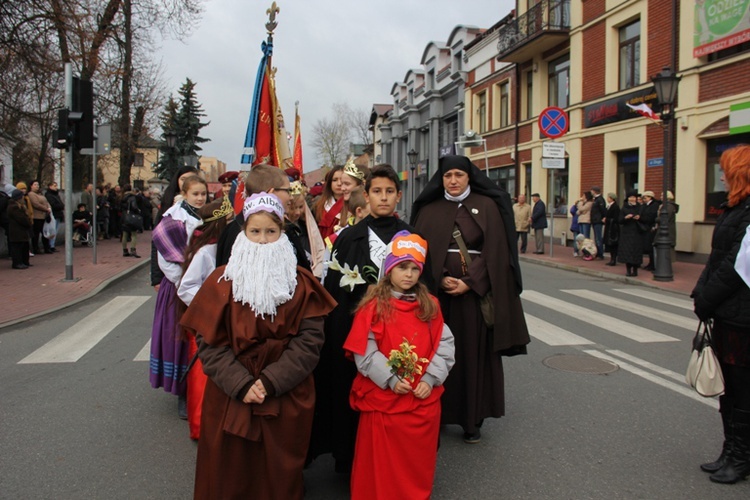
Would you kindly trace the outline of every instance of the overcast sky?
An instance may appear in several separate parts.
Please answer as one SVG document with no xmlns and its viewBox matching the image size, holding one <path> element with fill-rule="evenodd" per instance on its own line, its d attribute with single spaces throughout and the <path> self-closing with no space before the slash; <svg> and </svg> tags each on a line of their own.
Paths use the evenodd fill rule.
<svg viewBox="0 0 750 500">
<path fill-rule="evenodd" d="M 488 28 L 515 8 L 514 0 L 280 0 L 274 39 L 273 65 L 277 68 L 277 94 L 289 132 L 293 133 L 295 100 L 300 102 L 305 172 L 317 169 L 320 163 L 311 145 L 313 124 L 319 119 L 329 117 L 332 103 L 346 101 L 353 109 L 370 109 L 374 103 L 391 103 L 390 90 L 395 81 L 402 82 L 408 69 L 419 68 L 424 47 L 431 41 L 446 42 L 456 24 Z M 168 86 L 174 94 L 187 77 L 196 82 L 196 94 L 211 124 L 202 130 L 202 136 L 212 140 L 202 145 L 204 156 L 215 156 L 227 163 L 227 170 L 238 170 L 246 131 L 253 86 L 261 54 L 260 45 L 266 38 L 265 22 L 272 0 L 205 0 L 205 11 L 198 27 L 185 42 L 165 41 L 160 52 Z"/>
</svg>

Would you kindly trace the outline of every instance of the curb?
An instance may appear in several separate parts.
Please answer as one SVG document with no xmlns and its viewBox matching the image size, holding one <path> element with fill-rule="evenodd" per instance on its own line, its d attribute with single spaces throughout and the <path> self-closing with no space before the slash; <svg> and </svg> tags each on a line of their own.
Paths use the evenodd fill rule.
<svg viewBox="0 0 750 500">
<path fill-rule="evenodd" d="M 35 313 L 0 324 L 0 330 L 16 325 L 23 322 L 36 319 L 80 303 L 91 298 L 102 291 L 109 286 L 127 277 L 150 263 L 151 259 L 149 258 L 137 264 L 103 281 L 96 287 L 85 295 L 76 298 L 71 301 L 49 309 Z"/>
<path fill-rule="evenodd" d="M 519 255 L 519 260 L 523 262 L 533 263 L 545 266 L 583 274 L 590 276 L 621 282 L 633 285 L 637 285 L 687 296 L 691 295 L 689 293 L 679 290 L 666 289 L 654 283 L 602 271 L 588 269 L 571 265 L 528 257 Z"/>
</svg>

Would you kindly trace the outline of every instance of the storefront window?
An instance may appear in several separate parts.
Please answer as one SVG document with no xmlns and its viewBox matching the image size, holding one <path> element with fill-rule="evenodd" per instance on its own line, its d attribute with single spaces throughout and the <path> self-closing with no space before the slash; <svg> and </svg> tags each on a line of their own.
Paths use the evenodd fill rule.
<svg viewBox="0 0 750 500">
<path fill-rule="evenodd" d="M 507 167 L 494 168 L 489 171 L 488 177 L 499 187 L 507 192 L 512 196 L 515 196 L 516 184 L 516 173 L 515 166 L 509 166 Z"/>
<path fill-rule="evenodd" d="M 750 134 L 739 134 L 733 136 L 710 140 L 707 141 L 707 154 L 706 169 L 707 173 L 706 182 L 706 187 L 705 210 L 704 214 L 705 220 L 716 220 L 723 211 L 722 204 L 726 201 L 727 193 L 724 185 L 720 179 L 722 174 L 720 167 L 720 159 L 721 155 L 724 151 L 740 144 L 750 144 Z"/>
<path fill-rule="evenodd" d="M 565 158 L 565 169 L 546 169 L 548 190 L 547 203 L 548 212 L 554 211 L 554 215 L 567 215 L 568 205 L 568 184 L 569 160 Z"/>
</svg>

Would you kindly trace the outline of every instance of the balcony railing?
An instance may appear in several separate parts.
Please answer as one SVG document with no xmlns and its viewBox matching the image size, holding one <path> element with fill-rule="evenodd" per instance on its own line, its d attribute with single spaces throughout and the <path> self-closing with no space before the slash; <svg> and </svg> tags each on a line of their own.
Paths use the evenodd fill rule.
<svg viewBox="0 0 750 500">
<path fill-rule="evenodd" d="M 498 35 L 498 54 L 500 58 L 511 53 L 535 38 L 551 32 L 557 33 L 570 31 L 570 0 L 542 0 L 522 15 L 511 21 L 500 29 Z"/>
</svg>

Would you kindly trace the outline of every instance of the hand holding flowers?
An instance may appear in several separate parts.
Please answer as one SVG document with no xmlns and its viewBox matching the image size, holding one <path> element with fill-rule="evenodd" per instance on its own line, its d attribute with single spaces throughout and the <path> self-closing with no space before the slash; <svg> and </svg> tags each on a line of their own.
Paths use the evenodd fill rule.
<svg viewBox="0 0 750 500">
<path fill-rule="evenodd" d="M 396 394 L 405 394 L 412 390 L 410 382 L 414 382 L 415 376 L 423 374 L 423 365 L 430 361 L 426 358 L 421 358 L 414 352 L 415 346 L 410 344 L 408 340 L 404 338 L 398 349 L 391 350 L 389 358 L 386 365 L 390 367 L 391 373 L 395 375 L 400 380 L 393 389 Z M 415 397 L 424 394 L 423 398 L 428 396 L 431 391 L 431 387 L 427 383 L 420 382 L 415 391 Z"/>
</svg>

